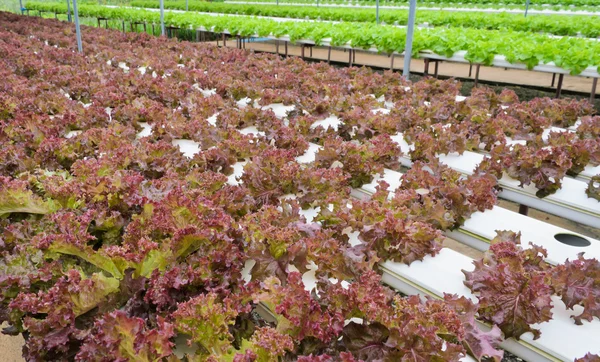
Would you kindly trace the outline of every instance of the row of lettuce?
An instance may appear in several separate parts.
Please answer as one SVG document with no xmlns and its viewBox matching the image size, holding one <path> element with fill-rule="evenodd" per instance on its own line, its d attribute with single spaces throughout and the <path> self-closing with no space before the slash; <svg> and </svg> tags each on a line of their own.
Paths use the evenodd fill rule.
<svg viewBox="0 0 600 362">
<path fill-rule="evenodd" d="M 437 26 L 466 27 L 471 28 L 493 30 L 511 29 L 516 31 L 541 32 L 564 36 L 582 36 L 594 38 L 600 36 L 600 17 L 594 16 L 533 15 L 525 17 L 521 14 L 510 13 L 460 12 L 450 12 L 422 10 L 417 13 L 416 23 Z M 325 7 L 286 6 L 251 4 L 237 4 L 202 2 L 187 3 L 187 10 L 193 11 L 217 13 L 290 18 L 358 22 L 376 22 L 376 15 L 374 9 L 364 8 Z M 383 23 L 399 25 L 405 25 L 408 21 L 408 10 L 402 9 L 390 9 L 380 12 L 380 19 Z M 159 8 L 159 2 L 155 0 L 134 0 L 129 4 L 134 7 L 147 8 Z M 165 2 L 165 8 L 169 9 L 186 10 L 186 1 L 178 0 Z"/>
<path fill-rule="evenodd" d="M 567 37 L 553 38 L 543 34 L 527 33 L 505 30 L 485 30 L 466 28 L 442 28 L 417 29 L 414 36 L 412 56 L 418 56 L 423 52 L 430 52 L 451 58 L 457 51 L 466 51 L 464 58 L 473 63 L 491 65 L 496 56 L 504 56 L 509 63 L 523 63 L 530 69 L 537 65 L 550 63 L 567 70 L 574 75 L 579 74 L 587 68 L 600 66 L 600 42 L 588 39 Z M 167 24 L 184 28 L 206 28 L 218 33 L 227 31 L 231 34 L 243 36 L 260 36 L 289 37 L 290 41 L 309 40 L 318 45 L 325 43 L 334 46 L 350 45 L 359 49 L 374 49 L 387 53 L 404 51 L 406 36 L 406 29 L 397 27 L 370 23 L 280 22 L 271 19 L 237 16 L 216 16 L 193 13 L 165 12 L 165 20 Z M 81 17 L 100 17 L 135 22 L 160 23 L 160 14 L 156 11 L 121 7 L 109 8 L 101 6 L 81 5 L 78 10 Z M 67 5 L 60 3 L 29 3 L 28 9 L 50 12 L 67 13 Z"/>
<path fill-rule="evenodd" d="M 520 9 L 524 10 L 526 6 L 525 2 L 510 0 L 504 1 L 484 0 L 480 1 L 442 0 L 426 0 L 428 1 L 418 2 L 417 7 L 423 7 L 480 9 Z M 318 6 L 376 6 L 377 0 L 224 0 L 225 3 L 276 3 L 280 5 L 291 4 L 304 4 Z M 532 1 L 529 6 L 530 10 L 578 11 L 598 11 L 599 5 L 597 1 L 572 2 L 568 1 Z M 404 0 L 387 0 L 379 2 L 381 7 L 403 7 L 408 6 L 408 1 Z"/>
</svg>

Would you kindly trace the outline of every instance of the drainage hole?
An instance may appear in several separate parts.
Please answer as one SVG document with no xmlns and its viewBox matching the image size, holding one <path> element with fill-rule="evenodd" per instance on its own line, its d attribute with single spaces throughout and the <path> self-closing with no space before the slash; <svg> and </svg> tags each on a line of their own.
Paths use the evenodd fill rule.
<svg viewBox="0 0 600 362">
<path fill-rule="evenodd" d="M 591 245 L 590 241 L 580 236 L 579 236 L 572 234 L 563 233 L 559 233 L 554 236 L 555 239 L 561 243 L 571 246 L 576 247 L 586 247 Z"/>
</svg>

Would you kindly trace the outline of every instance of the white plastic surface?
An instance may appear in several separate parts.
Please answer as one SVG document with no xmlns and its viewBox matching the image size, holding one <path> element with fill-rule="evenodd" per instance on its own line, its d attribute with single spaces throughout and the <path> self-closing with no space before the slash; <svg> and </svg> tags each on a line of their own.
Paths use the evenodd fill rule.
<svg viewBox="0 0 600 362">
<path fill-rule="evenodd" d="M 323 120 L 319 120 L 313 123 L 310 128 L 314 129 L 320 126 L 327 130 L 327 129 L 331 128 L 336 131 L 338 130 L 338 126 L 342 123 L 340 119 L 336 116 L 335 115 L 331 115 Z"/>
<path fill-rule="evenodd" d="M 84 131 L 78 130 L 72 130 L 74 131 L 69 131 L 64 137 L 68 139 L 71 138 L 75 137 L 75 136 L 79 135 Z"/>
<path fill-rule="evenodd" d="M 238 162 L 236 163 L 232 166 L 233 170 L 232 174 L 228 176 L 228 180 L 227 183 L 231 185 L 238 185 L 241 183 L 238 179 L 242 176 L 244 167 L 247 163 L 247 161 L 242 161 L 244 162 Z"/>
<path fill-rule="evenodd" d="M 246 135 L 264 136 L 265 134 L 264 132 L 260 131 L 254 126 L 250 126 L 240 130 L 239 131 L 241 134 Z"/>
<path fill-rule="evenodd" d="M 296 157 L 296 161 L 300 163 L 309 163 L 314 162 L 316 153 L 322 148 L 318 145 L 313 143 L 309 143 L 309 147 L 307 151 L 303 155 Z"/>
<path fill-rule="evenodd" d="M 547 249 L 548 253 L 547 261 L 553 264 L 563 263 L 568 257 L 570 260 L 577 259 L 577 254 L 584 251 L 587 258 L 596 258 L 600 259 L 600 241 L 564 229 L 499 207 L 494 207 L 493 209 L 474 213 L 461 227 L 461 231 L 474 234 L 480 237 L 490 240 L 494 238 L 496 234 L 496 230 L 509 230 L 520 231 L 522 234 L 521 240 L 524 247 L 528 247 L 530 241 Z M 566 233 L 579 236 L 589 241 L 591 245 L 584 247 L 577 247 L 564 244 L 555 239 L 555 235 L 560 233 Z"/>
<path fill-rule="evenodd" d="M 385 272 L 394 278 L 406 280 L 413 284 L 420 286 L 423 290 L 427 290 L 429 295 L 434 295 L 440 297 L 447 293 L 462 295 L 476 301 L 476 297 L 463 285 L 464 276 L 461 271 L 463 269 L 469 271 L 473 270 L 472 259 L 444 247 L 440 253 L 434 257 L 425 257 L 424 262 L 417 261 L 408 266 L 403 264 L 386 261 L 381 265 Z M 576 326 L 570 316 L 581 310 L 569 311 L 558 298 L 553 298 L 553 320 L 534 327 L 541 329 L 541 337 L 534 341 L 531 333 L 526 333 L 521 337 L 523 341 L 561 360 L 570 361 L 583 356 L 588 352 L 596 353 L 600 352 L 600 345 L 597 340 L 600 335 L 600 322 L 596 319 L 592 322 L 586 322 L 581 326 Z"/>
<path fill-rule="evenodd" d="M 184 155 L 185 156 L 189 158 L 193 158 L 196 153 L 200 152 L 200 144 L 197 142 L 191 140 L 183 139 L 176 139 L 171 141 L 174 146 L 178 146 L 180 150 Z"/>
<path fill-rule="evenodd" d="M 296 107 L 292 105 L 288 106 L 287 106 L 280 103 L 275 103 L 277 104 L 270 104 L 261 108 L 264 110 L 271 109 L 275 114 L 277 118 L 282 118 L 286 117 L 288 112 L 293 110 Z"/>
<path fill-rule="evenodd" d="M 141 138 L 149 136 L 152 134 L 152 127 L 149 123 L 145 122 L 140 122 L 139 125 L 144 129 L 136 135 L 136 138 Z"/>
</svg>

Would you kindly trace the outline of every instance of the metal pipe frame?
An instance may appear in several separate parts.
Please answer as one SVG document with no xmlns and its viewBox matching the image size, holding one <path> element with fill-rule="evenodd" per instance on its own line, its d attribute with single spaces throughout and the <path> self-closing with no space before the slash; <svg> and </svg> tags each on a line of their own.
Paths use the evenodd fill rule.
<svg viewBox="0 0 600 362">
<path fill-rule="evenodd" d="M 409 13 L 408 24 L 406 36 L 406 44 L 404 54 L 404 62 L 403 77 L 408 80 L 410 76 L 410 66 L 411 62 L 412 50 L 414 31 L 415 20 L 416 14 L 416 0 L 410 0 Z"/>
<path fill-rule="evenodd" d="M 78 52 L 83 53 L 81 36 L 81 32 L 79 18 L 78 11 L 77 0 L 73 0 L 73 7 L 75 20 L 76 36 Z"/>
</svg>

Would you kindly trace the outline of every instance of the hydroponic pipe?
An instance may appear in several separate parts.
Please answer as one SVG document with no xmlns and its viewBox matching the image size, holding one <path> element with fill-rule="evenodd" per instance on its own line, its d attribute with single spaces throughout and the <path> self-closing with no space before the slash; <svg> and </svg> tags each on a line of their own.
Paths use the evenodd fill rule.
<svg viewBox="0 0 600 362">
<path fill-rule="evenodd" d="M 407 27 L 406 40 L 405 48 L 404 55 L 405 53 L 404 61 L 403 78 L 408 79 L 410 75 L 410 69 L 412 49 L 413 42 L 414 28 L 416 13 L 416 0 L 410 0 L 409 11 L 409 15 Z"/>
</svg>

